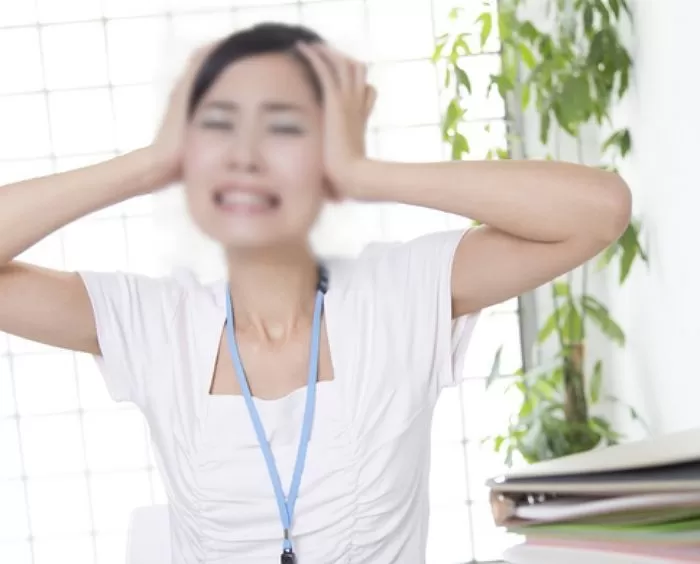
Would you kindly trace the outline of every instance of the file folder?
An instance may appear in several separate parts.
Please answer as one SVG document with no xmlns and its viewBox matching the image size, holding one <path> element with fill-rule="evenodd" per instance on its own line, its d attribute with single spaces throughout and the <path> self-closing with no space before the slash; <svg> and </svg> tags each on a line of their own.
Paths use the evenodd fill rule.
<svg viewBox="0 0 700 564">
<path fill-rule="evenodd" d="M 510 549 L 504 557 L 513 564 L 563 562 L 574 564 L 578 561 L 598 564 L 700 562 L 700 428 L 595 450 L 535 464 L 495 477 L 487 482 L 490 491 L 492 512 L 496 524 L 524 537 L 525 542 Z"/>
</svg>

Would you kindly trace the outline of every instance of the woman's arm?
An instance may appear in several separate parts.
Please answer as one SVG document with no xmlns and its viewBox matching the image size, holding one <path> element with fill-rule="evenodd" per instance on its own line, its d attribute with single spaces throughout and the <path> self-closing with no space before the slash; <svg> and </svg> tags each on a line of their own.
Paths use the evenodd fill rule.
<svg viewBox="0 0 700 564">
<path fill-rule="evenodd" d="M 56 230 L 81 217 L 104 207 L 157 190 L 176 180 L 180 173 L 181 154 L 186 124 L 186 107 L 192 80 L 211 45 L 196 52 L 171 94 L 170 101 L 159 131 L 152 145 L 102 163 L 77 170 L 16 183 L 0 188 L 0 331 L 57 347 L 96 354 L 100 353 L 92 307 L 85 286 L 78 274 L 37 267 L 13 261 L 15 257 Z"/>
<path fill-rule="evenodd" d="M 323 45 L 300 45 L 299 50 L 312 65 L 322 84 L 324 93 L 325 158 L 326 172 L 336 196 L 369 201 L 392 201 L 432 208 L 478 220 L 483 226 L 470 231 L 459 244 L 454 258 L 452 276 L 453 315 L 457 317 L 524 293 L 576 267 L 595 255 L 622 234 L 630 219 L 631 199 L 629 189 L 619 176 L 593 168 L 567 163 L 527 161 L 469 161 L 423 164 L 392 163 L 366 159 L 363 146 L 364 125 L 374 99 L 366 83 L 366 67 Z"/>
<path fill-rule="evenodd" d="M 474 219 L 485 225 L 469 232 L 460 243 L 454 259 L 452 283 L 454 317 L 473 312 L 531 290 L 587 261 L 619 237 L 628 225 L 631 211 L 631 194 L 625 182 L 617 175 L 597 169 L 574 164 L 544 161 L 469 161 L 425 164 L 395 163 L 363 160 L 356 163 L 351 174 L 346 177 L 355 198 L 371 201 L 394 201 L 432 208 Z"/>
<path fill-rule="evenodd" d="M 95 354 L 100 353 L 92 310 L 83 282 L 76 273 L 58 271 L 25 264 L 12 259 L 54 231 L 80 217 L 104 207 L 153 190 L 162 185 L 165 171 L 158 164 L 149 150 L 143 149 L 99 164 L 78 170 L 17 183 L 0 188 L 0 331 L 53 346 Z"/>
<path fill-rule="evenodd" d="M 5 264 L 24 251 L 58 229 L 79 218 L 102 208 L 151 191 L 162 185 L 164 177 L 150 149 L 141 149 L 105 162 L 76 170 L 19 182 L 0 188 L 0 264 Z"/>
</svg>

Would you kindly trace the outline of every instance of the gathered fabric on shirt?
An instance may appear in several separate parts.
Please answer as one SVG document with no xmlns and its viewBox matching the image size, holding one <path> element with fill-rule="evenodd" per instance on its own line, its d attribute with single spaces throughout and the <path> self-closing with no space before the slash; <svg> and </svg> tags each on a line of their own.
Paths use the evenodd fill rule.
<svg viewBox="0 0 700 564">
<path fill-rule="evenodd" d="M 315 416 L 292 529 L 293 543 L 299 562 L 313 564 L 357 564 L 424 563 L 429 517 L 428 487 L 432 412 L 441 390 L 463 379 L 463 360 L 478 314 L 451 320 L 451 260 L 464 231 L 449 231 L 425 236 L 406 243 L 370 245 L 358 258 L 327 261 L 331 285 L 326 295 L 324 315 L 335 379 L 318 383 Z M 162 279 L 126 273 L 80 272 L 93 306 L 101 352 L 97 361 L 113 400 L 135 402 L 147 420 L 169 503 L 173 564 L 267 564 L 278 561 L 282 545 L 282 528 L 272 485 L 243 397 L 209 394 L 225 319 L 225 280 L 204 285 L 186 271 Z M 255 399 L 285 490 L 289 487 L 299 443 L 305 403 L 305 387 L 277 400 Z"/>
</svg>

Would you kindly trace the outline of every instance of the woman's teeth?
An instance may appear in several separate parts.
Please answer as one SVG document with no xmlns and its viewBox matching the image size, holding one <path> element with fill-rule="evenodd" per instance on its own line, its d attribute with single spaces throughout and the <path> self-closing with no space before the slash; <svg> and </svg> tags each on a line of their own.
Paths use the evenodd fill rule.
<svg viewBox="0 0 700 564">
<path fill-rule="evenodd" d="M 253 192 L 237 191 L 218 192 L 215 196 L 215 201 L 217 205 L 230 208 L 244 208 L 263 211 L 275 207 L 278 202 L 278 198 L 274 196 Z"/>
</svg>

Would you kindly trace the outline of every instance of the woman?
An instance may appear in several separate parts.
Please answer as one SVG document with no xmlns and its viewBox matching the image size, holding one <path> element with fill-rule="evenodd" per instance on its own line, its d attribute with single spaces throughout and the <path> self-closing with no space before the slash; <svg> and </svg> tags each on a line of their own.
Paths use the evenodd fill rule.
<svg viewBox="0 0 700 564">
<path fill-rule="evenodd" d="M 48 344 L 96 355 L 113 399 L 135 401 L 148 419 L 169 499 L 174 563 L 243 562 L 365 563 L 424 562 L 428 514 L 428 479 L 431 413 L 442 388 L 458 383 L 464 354 L 479 310 L 535 288 L 594 256 L 622 233 L 630 216 L 630 192 L 620 177 L 592 168 L 554 162 L 476 162 L 401 164 L 366 159 L 362 139 L 375 94 L 366 84 L 365 67 L 335 52 L 308 29 L 266 24 L 239 33 L 195 57 L 173 94 L 160 130 L 151 146 L 89 168 L 6 186 L 0 198 L 0 330 Z M 174 183 L 184 182 L 190 213 L 200 228 L 224 247 L 228 265 L 228 281 L 205 286 L 188 276 L 154 279 L 126 273 L 58 272 L 19 263 L 12 259 L 62 225 L 100 208 Z M 309 232 L 326 198 L 399 202 L 428 207 L 478 220 L 483 225 L 467 232 L 436 233 L 404 244 L 372 246 L 356 258 L 320 265 L 308 247 Z"/>
</svg>

